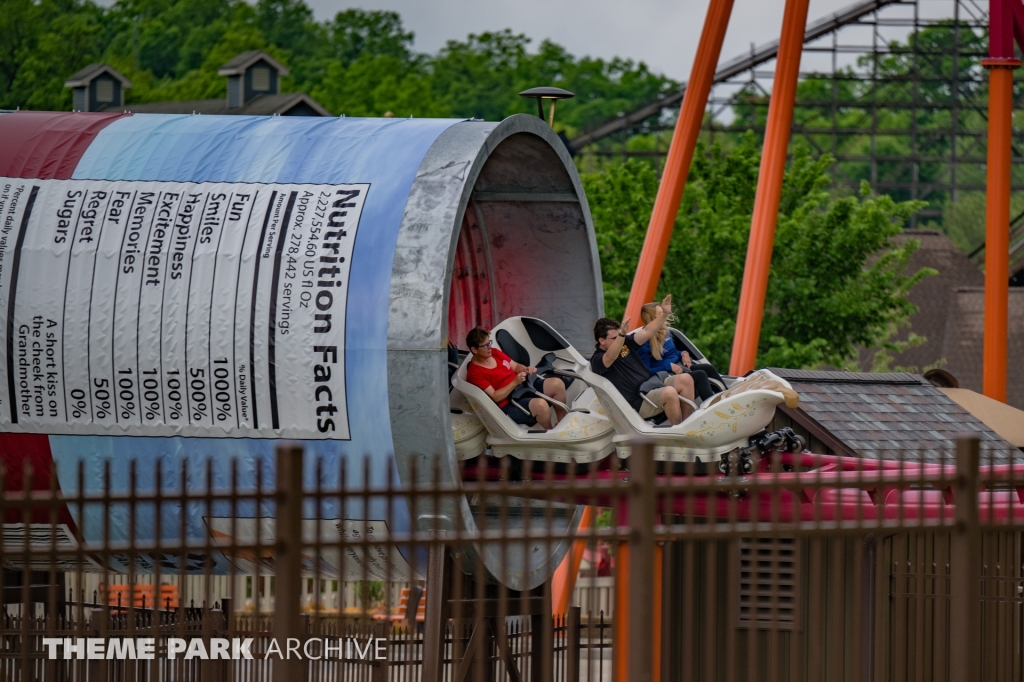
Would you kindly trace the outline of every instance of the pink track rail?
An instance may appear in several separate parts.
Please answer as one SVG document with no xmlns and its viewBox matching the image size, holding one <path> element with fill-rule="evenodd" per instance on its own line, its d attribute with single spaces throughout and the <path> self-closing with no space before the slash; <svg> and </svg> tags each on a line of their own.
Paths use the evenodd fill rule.
<svg viewBox="0 0 1024 682">
<path fill-rule="evenodd" d="M 793 466 L 804 471 L 769 473 L 769 458 L 762 459 L 759 472 L 738 478 L 719 475 L 707 476 L 659 475 L 656 481 L 659 513 L 744 522 L 798 523 L 802 522 L 847 523 L 910 520 L 948 524 L 954 519 L 955 501 L 952 488 L 956 477 L 956 466 L 908 461 L 864 459 L 839 456 L 784 452 L 772 454 L 778 464 Z M 538 484 L 531 493 L 530 486 L 523 486 L 524 497 L 538 496 L 576 504 L 623 508 L 629 472 L 616 472 L 605 469 L 583 476 L 535 472 L 530 477 Z M 1024 463 L 979 466 L 978 516 L 983 524 L 1024 523 Z M 466 467 L 462 480 L 498 482 L 501 470 L 492 464 L 483 473 L 474 467 Z M 743 495 L 731 494 L 742 488 Z"/>
</svg>

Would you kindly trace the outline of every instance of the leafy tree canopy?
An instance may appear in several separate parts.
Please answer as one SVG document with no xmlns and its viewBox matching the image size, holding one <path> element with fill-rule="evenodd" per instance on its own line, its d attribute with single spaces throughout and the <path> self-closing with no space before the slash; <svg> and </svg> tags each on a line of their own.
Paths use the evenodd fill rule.
<svg viewBox="0 0 1024 682">
<path fill-rule="evenodd" d="M 413 50 L 413 34 L 404 28 L 400 16 L 395 12 L 346 9 L 327 21 L 317 21 L 303 0 L 257 0 L 254 5 L 242 0 L 118 0 L 107 9 L 86 0 L 0 0 L 0 108 L 70 109 L 71 95 L 62 82 L 88 63 L 106 61 L 134 81 L 126 95 L 128 103 L 221 97 L 227 86 L 216 70 L 244 49 L 264 49 L 287 65 L 292 73 L 283 83 L 283 91 L 306 91 L 336 114 L 378 116 L 390 112 L 397 116 L 456 116 L 497 120 L 514 113 L 533 111 L 534 103 L 518 97 L 519 90 L 538 85 L 557 85 L 576 92 L 577 98 L 559 105 L 558 125 L 570 134 L 677 88 L 679 83 L 651 72 L 644 64 L 622 59 L 577 58 L 555 43 L 544 41 L 533 51 L 529 37 L 506 30 L 469 35 L 465 40 L 451 40 L 436 55 L 420 54 Z"/>
<path fill-rule="evenodd" d="M 89 0 L 0 0 L 0 108 L 70 109 L 70 94 L 62 82 L 88 63 L 106 61 L 125 73 L 135 84 L 127 93 L 127 103 L 223 97 L 226 86 L 217 69 L 243 50 L 264 49 L 291 68 L 283 84 L 284 91 L 307 91 L 334 113 L 351 115 L 448 116 L 494 119 L 533 110 L 534 104 L 516 96 L 520 90 L 543 83 L 575 91 L 576 98 L 559 105 L 558 125 L 569 135 L 675 89 L 678 84 L 629 59 L 578 58 L 550 40 L 533 49 L 528 37 L 505 30 L 470 35 L 464 40 L 451 40 L 435 54 L 419 54 L 413 50 L 413 37 L 395 12 L 346 9 L 327 21 L 317 21 L 304 0 L 119 0 L 104 9 Z M 853 357 L 855 346 L 878 347 L 914 310 L 905 294 L 927 272 L 901 275 L 916 244 L 908 240 L 901 248 L 892 239 L 920 204 L 871 195 L 865 185 L 858 197 L 833 198 L 827 193 L 829 156 L 814 159 L 798 148 L 784 186 L 758 363 L 790 366 L 843 365 Z M 729 152 L 717 147 L 697 153 L 661 282 L 661 293 L 674 293 L 682 327 L 720 365 L 725 366 L 731 345 L 759 163 L 759 151 L 753 136 L 729 140 Z M 657 173 L 649 163 L 612 164 L 584 178 L 597 226 L 608 314 L 622 314 L 657 189 Z M 896 58 L 879 67 L 900 74 L 908 66 Z M 847 95 L 856 99 L 858 85 L 851 83 Z M 806 90 L 820 86 L 812 80 L 800 85 Z M 737 108 L 737 119 L 751 115 Z M 947 35 L 926 36 L 941 42 Z"/>
<path fill-rule="evenodd" d="M 761 366 L 811 367 L 823 365 L 846 366 L 855 358 L 857 347 L 885 347 L 895 327 L 905 324 L 914 307 L 905 297 L 912 286 L 932 271 L 924 269 L 908 277 L 903 273 L 918 243 L 908 239 L 900 246 L 893 239 L 923 202 L 897 202 L 886 196 L 873 196 L 865 183 L 858 196 L 834 198 L 828 194 L 830 156 L 814 159 L 799 147 L 784 182 L 757 363 Z M 718 367 L 727 366 L 733 338 L 761 152 L 750 134 L 728 153 L 717 147 L 696 154 L 666 261 L 657 298 L 672 292 L 678 327 L 691 337 Z M 602 266 L 607 314 L 614 317 L 622 315 L 657 191 L 657 177 L 651 165 L 632 160 L 583 177 L 596 228 Z"/>
</svg>

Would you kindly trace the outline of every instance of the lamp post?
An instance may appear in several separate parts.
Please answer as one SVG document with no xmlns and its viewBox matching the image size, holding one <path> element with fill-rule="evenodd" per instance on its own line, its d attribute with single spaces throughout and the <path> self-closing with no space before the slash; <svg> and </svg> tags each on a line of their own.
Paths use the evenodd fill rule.
<svg viewBox="0 0 1024 682">
<path fill-rule="evenodd" d="M 556 101 L 560 99 L 569 99 L 575 96 L 572 92 L 559 88 L 551 86 L 542 86 L 528 89 L 519 93 L 520 97 L 536 99 L 538 110 L 538 117 L 544 120 L 543 106 L 542 101 L 546 99 L 550 100 L 550 104 L 548 122 L 549 126 L 553 127 Z"/>
</svg>

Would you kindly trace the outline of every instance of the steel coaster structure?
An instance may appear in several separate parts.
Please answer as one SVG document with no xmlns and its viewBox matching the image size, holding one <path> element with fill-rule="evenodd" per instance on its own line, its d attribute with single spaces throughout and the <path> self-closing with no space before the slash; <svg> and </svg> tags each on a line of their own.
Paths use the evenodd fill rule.
<svg viewBox="0 0 1024 682">
<path fill-rule="evenodd" d="M 981 63 L 987 53 L 988 3 L 974 0 L 864 0 L 809 25 L 805 31 L 797 93 L 793 111 L 792 140 L 816 154 L 829 153 L 836 159 L 831 170 L 834 190 L 854 193 L 862 181 L 867 180 L 874 191 L 902 200 L 923 200 L 929 204 L 912 218 L 912 225 L 941 218 L 946 203 L 985 190 L 987 77 Z M 748 53 L 724 62 L 716 69 L 701 129 L 702 140 L 729 142 L 749 130 L 763 137 L 779 48 L 778 40 L 755 46 Z M 621 159 L 635 157 L 663 160 L 686 87 L 624 114 L 569 141 L 578 155 Z M 1024 130 L 1013 131 L 1011 191 L 1024 191 Z M 1022 95 L 1017 85 L 1014 100 Z"/>
<path fill-rule="evenodd" d="M 978 174 L 975 189 L 984 189 L 986 198 L 984 394 L 999 401 L 1006 400 L 1010 229 L 1010 199 L 1013 188 L 1013 158 L 1020 157 L 1013 131 L 1014 70 L 1021 66 L 1014 47 L 1024 44 L 1024 4 L 1019 0 L 989 0 L 987 17 L 979 5 L 953 0 L 953 16 L 937 26 L 940 32 L 952 33 L 953 50 L 923 50 L 922 3 L 862 3 L 843 12 L 843 19 L 807 26 L 809 0 L 786 0 L 778 44 L 753 51 L 746 68 L 717 69 L 733 6 L 733 0 L 711 0 L 687 85 L 684 91 L 625 314 L 627 319 L 636 319 L 644 302 L 654 300 L 697 142 L 711 106 L 711 129 L 715 128 L 713 88 L 730 85 L 729 79 L 749 70 L 748 83 L 733 91 L 733 103 L 766 103 L 761 159 L 729 372 L 736 377 L 755 369 L 782 185 L 794 124 L 813 122 L 798 115 L 797 94 L 806 42 L 814 56 L 815 41 L 832 36 L 832 45 L 823 47 L 832 58 L 830 98 L 814 93 L 811 104 L 832 113 L 820 124 L 822 136 L 839 152 L 839 134 L 848 125 L 846 106 L 868 126 L 852 125 L 853 134 L 869 136 L 869 154 L 863 155 L 877 186 L 881 141 L 894 134 L 879 112 L 909 112 L 909 130 L 910 148 L 893 155 L 893 164 L 909 156 L 910 184 L 898 177 L 888 180 L 918 199 L 924 155 L 936 152 L 919 144 L 925 138 L 943 139 L 942 132 L 926 132 L 919 115 L 930 91 L 944 96 L 946 107 L 930 106 L 933 111 L 947 112 L 945 137 L 950 158 L 960 157 L 952 166 L 969 164 L 985 139 L 984 175 Z M 621 652 L 615 659 L 616 679 L 656 679 L 661 652 L 656 633 L 653 652 L 645 651 L 647 638 L 627 630 L 618 618 L 615 636 Z M 871 37 L 870 59 L 855 61 L 856 66 L 870 65 L 870 79 L 847 64 L 840 70 L 838 31 L 866 18 Z M 959 47 L 973 42 L 979 67 L 987 70 L 987 88 L 982 80 L 944 78 L 944 64 L 924 80 L 929 62 L 951 58 L 951 72 L 961 74 Z M 884 24 L 880 13 L 912 6 L 910 50 L 880 39 Z M 654 117 L 679 99 L 667 98 L 603 128 L 608 136 Z M 567 559 L 567 572 L 555 574 L 556 607 L 566 590 L 558 585 L 565 576 L 571 585 L 582 550 L 578 541 Z M 959 130 L 965 113 L 983 123 L 974 134 L 963 136 L 978 143 L 961 150 Z M 637 595 L 643 602 L 652 595 L 658 604 L 661 586 L 657 575 L 643 575 L 629 581 L 630 588 L 654 581 L 654 589 Z M 770 91 L 758 82 L 757 65 L 776 59 Z M 959 98 L 969 82 L 974 84 L 979 100 L 988 106 L 962 107 Z M 759 122 L 758 108 L 729 106 L 747 126 Z M 616 614 L 629 613 L 629 589 L 616 591 Z M 879 65 L 902 65 L 901 78 L 880 79 Z M 909 83 L 910 99 L 904 90 L 881 97 L 880 87 Z M 969 179 L 954 171 L 948 188 L 958 192 Z M 629 571 L 628 547 L 619 545 L 620 570 Z M 798 131 L 820 149 L 817 130 Z M 867 94 L 845 86 L 863 81 L 870 85 Z M 589 141 L 576 139 L 576 151 L 600 139 L 593 133 Z M 954 678 L 963 677 L 967 669 L 955 671 Z M 961 18 L 960 12 L 965 6 L 973 10 Z M 840 99 L 840 91 L 856 97 Z M 861 46 L 852 55 L 870 51 Z M 883 43 L 891 52 L 882 56 Z"/>
</svg>

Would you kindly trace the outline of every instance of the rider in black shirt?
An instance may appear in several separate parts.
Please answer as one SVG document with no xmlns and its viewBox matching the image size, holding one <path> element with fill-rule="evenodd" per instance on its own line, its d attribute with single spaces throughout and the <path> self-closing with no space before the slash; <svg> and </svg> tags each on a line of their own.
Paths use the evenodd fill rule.
<svg viewBox="0 0 1024 682">
<path fill-rule="evenodd" d="M 642 418 L 647 419 L 663 412 L 672 424 L 679 424 L 691 411 L 690 407 L 678 399 L 680 395 L 690 400 L 694 398 L 694 387 L 692 378 L 685 374 L 674 375 L 664 380 L 664 385 L 651 388 L 652 375 L 637 353 L 638 348 L 648 341 L 664 325 L 671 310 L 671 296 L 667 296 L 659 307 L 657 316 L 643 328 L 632 334 L 623 334 L 620 329 L 628 329 L 629 319 L 624 319 L 622 324 L 607 318 L 601 318 L 595 325 L 594 333 L 597 344 L 591 360 L 591 369 L 611 382 Z"/>
</svg>

